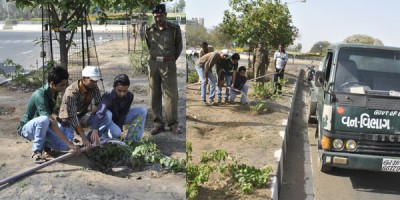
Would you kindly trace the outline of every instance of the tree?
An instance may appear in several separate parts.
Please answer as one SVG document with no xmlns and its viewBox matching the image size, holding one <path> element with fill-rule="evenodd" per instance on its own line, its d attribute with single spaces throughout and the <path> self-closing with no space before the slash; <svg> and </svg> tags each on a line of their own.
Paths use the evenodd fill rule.
<svg viewBox="0 0 400 200">
<path fill-rule="evenodd" d="M 292 25 L 292 19 L 288 8 L 286 4 L 281 4 L 280 0 L 264 1 L 266 0 L 229 0 L 229 4 L 232 8 L 232 11 L 225 10 L 222 27 L 224 32 L 240 46 L 248 45 L 251 46 L 255 46 L 260 41 L 262 41 L 271 48 L 275 48 L 280 44 L 288 45 L 292 44 L 298 33 L 298 29 Z"/>
<path fill-rule="evenodd" d="M 219 24 L 219 25 L 212 28 L 209 32 L 206 38 L 209 44 L 213 44 L 215 46 L 226 48 L 231 48 L 232 44 L 232 40 L 228 38 L 230 37 L 223 32 L 221 24 Z"/>
<path fill-rule="evenodd" d="M 302 48 L 302 44 L 301 43 L 297 43 L 298 44 L 296 44 L 291 45 L 285 49 L 289 51 L 300 52 Z"/>
<path fill-rule="evenodd" d="M 344 43 L 349 43 L 366 44 L 375 45 L 379 46 L 383 46 L 383 44 L 381 40 L 377 39 L 367 35 L 360 34 L 357 34 L 350 36 L 344 39 Z"/>
<path fill-rule="evenodd" d="M 181 12 L 184 12 L 185 8 L 186 5 L 185 0 L 179 0 L 179 3 L 175 6 L 177 6 L 177 10 Z"/>
<path fill-rule="evenodd" d="M 62 0 L 58 1 L 50 0 L 9 0 L 14 2 L 18 8 L 28 8 L 30 7 L 35 8 L 42 7 L 48 10 L 50 18 L 50 23 L 52 27 L 58 29 L 59 39 L 58 41 L 60 50 L 60 64 L 63 68 L 68 69 L 68 51 L 73 43 L 73 39 L 78 27 L 82 26 L 86 21 L 85 16 L 88 12 L 91 6 L 96 7 L 97 14 L 104 20 L 107 16 L 105 12 L 106 11 L 112 8 L 121 10 L 125 10 L 131 13 L 133 9 L 144 6 L 148 9 L 162 1 L 160 0 L 104 0 Z"/>
<path fill-rule="evenodd" d="M 331 45 L 330 42 L 326 41 L 320 41 L 316 43 L 315 43 L 311 49 L 310 52 L 313 53 L 322 53 L 320 54 L 327 52 L 328 47 Z"/>
<path fill-rule="evenodd" d="M 199 47 L 200 43 L 207 40 L 207 29 L 203 26 L 197 23 L 188 23 L 186 27 L 186 46 L 189 47 Z"/>
</svg>

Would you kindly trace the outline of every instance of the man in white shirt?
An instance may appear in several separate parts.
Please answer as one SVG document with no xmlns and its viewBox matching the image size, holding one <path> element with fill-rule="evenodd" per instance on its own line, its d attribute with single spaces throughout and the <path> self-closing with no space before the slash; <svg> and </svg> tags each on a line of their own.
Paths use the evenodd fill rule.
<svg viewBox="0 0 400 200">
<path fill-rule="evenodd" d="M 274 93 L 279 92 L 277 93 L 282 94 L 282 86 L 278 81 L 278 79 L 282 80 L 284 76 L 284 71 L 288 60 L 288 56 L 286 52 L 285 53 L 284 45 L 280 44 L 279 43 L 278 51 L 275 52 L 274 57 L 274 64 L 276 73 L 275 73 L 274 77 L 275 91 Z"/>
</svg>

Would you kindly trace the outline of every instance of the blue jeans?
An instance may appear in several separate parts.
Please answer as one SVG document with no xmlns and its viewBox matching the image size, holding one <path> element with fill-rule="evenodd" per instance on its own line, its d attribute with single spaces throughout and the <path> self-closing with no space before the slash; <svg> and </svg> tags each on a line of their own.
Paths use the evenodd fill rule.
<svg viewBox="0 0 400 200">
<path fill-rule="evenodd" d="M 67 145 L 59 138 L 55 134 L 50 128 L 50 120 L 48 116 L 40 116 L 31 120 L 26 124 L 23 127 L 21 131 L 21 135 L 25 138 L 29 140 L 33 140 L 32 150 L 33 152 L 38 151 L 43 151 L 45 146 L 58 150 L 64 151 L 69 149 Z M 69 141 L 72 141 L 74 135 L 74 131 L 70 132 L 59 124 L 58 125 L 62 133 L 66 136 Z"/>
<path fill-rule="evenodd" d="M 67 145 L 60 139 L 53 134 L 50 134 L 51 141 L 50 141 L 45 145 L 53 149 L 58 150 L 65 151 L 69 149 Z M 110 111 L 108 111 L 100 121 L 99 134 L 100 138 L 102 135 L 102 133 L 104 133 L 108 132 L 109 127 L 110 123 L 112 120 L 112 115 Z M 74 136 L 74 131 L 73 127 L 69 126 L 65 127 L 59 124 L 59 126 L 61 130 L 68 139 L 68 140 L 72 141 L 72 140 Z M 91 115 L 87 121 L 84 127 L 88 127 L 92 125 L 94 121 L 94 115 Z M 79 121 L 83 120 L 79 117 Z M 52 132 L 51 130 L 48 132 Z M 51 136 L 54 135 L 54 137 Z"/>
<path fill-rule="evenodd" d="M 231 85 L 232 81 L 232 76 L 228 75 L 222 75 L 220 76 L 224 76 L 224 81 L 227 83 L 226 88 L 225 95 L 225 99 L 229 99 L 228 98 L 230 95 L 229 85 Z M 222 87 L 217 86 L 219 87 L 217 87 L 217 92 L 218 100 L 221 100 L 222 98 Z"/>
<path fill-rule="evenodd" d="M 147 113 L 147 109 L 144 107 L 133 107 L 135 108 L 130 108 L 125 119 L 124 124 L 131 124 L 129 128 L 128 129 L 128 134 L 126 138 L 125 139 L 137 142 L 141 142 L 140 141 L 143 135 Z M 121 134 L 122 131 L 120 127 L 116 125 L 112 120 L 109 126 L 109 137 L 115 138 L 119 138 Z"/>
<path fill-rule="evenodd" d="M 241 99 L 241 103 L 243 104 L 247 103 L 247 99 L 248 85 L 246 84 L 244 84 L 242 90 L 240 90 L 242 93 Z M 230 100 L 233 102 L 236 97 L 236 96 L 238 93 L 234 91 L 232 91 L 230 95 Z"/>
<path fill-rule="evenodd" d="M 206 102 L 206 87 L 204 75 L 204 66 L 196 66 L 196 70 L 198 73 L 201 83 L 201 101 Z M 209 99 L 212 100 L 215 98 L 215 92 L 216 82 L 212 73 L 212 70 L 209 70 L 208 73 L 208 78 L 210 86 L 210 94 Z"/>
</svg>

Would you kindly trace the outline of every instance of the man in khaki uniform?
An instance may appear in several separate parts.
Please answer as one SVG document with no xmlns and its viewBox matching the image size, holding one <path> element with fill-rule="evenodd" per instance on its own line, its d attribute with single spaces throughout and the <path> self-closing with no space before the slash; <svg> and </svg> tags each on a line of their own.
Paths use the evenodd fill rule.
<svg viewBox="0 0 400 200">
<path fill-rule="evenodd" d="M 179 26 L 166 21 L 166 14 L 165 4 L 157 4 L 152 10 L 152 12 L 155 23 L 150 26 L 146 31 L 146 41 L 150 52 L 149 69 L 149 84 L 151 92 L 151 105 L 153 116 L 154 127 L 151 131 L 152 135 L 158 134 L 164 131 L 164 122 L 162 112 L 162 99 L 164 96 L 165 106 L 165 112 L 167 124 L 170 128 L 172 133 L 176 134 L 180 134 L 181 132 L 178 121 L 178 97 L 176 61 L 181 53 L 183 47 L 182 40 L 181 30 Z"/>
<path fill-rule="evenodd" d="M 255 78 L 260 76 L 264 76 L 265 75 L 268 68 L 269 63 L 268 54 L 268 50 L 264 48 L 264 44 L 263 42 L 259 42 L 258 44 L 258 48 L 255 49 L 253 53 L 253 64 L 254 74 Z M 263 77 L 255 80 L 258 82 L 264 83 L 265 81 L 265 77 Z"/>
</svg>

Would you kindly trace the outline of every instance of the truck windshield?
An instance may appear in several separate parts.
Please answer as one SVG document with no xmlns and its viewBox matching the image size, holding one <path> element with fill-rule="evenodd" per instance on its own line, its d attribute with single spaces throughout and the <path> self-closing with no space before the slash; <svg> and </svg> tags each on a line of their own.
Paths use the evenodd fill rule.
<svg viewBox="0 0 400 200">
<path fill-rule="evenodd" d="M 400 96 L 400 51 L 366 48 L 341 48 L 339 52 L 334 85 L 334 90 L 338 92 L 343 92 L 364 94 Z"/>
</svg>

